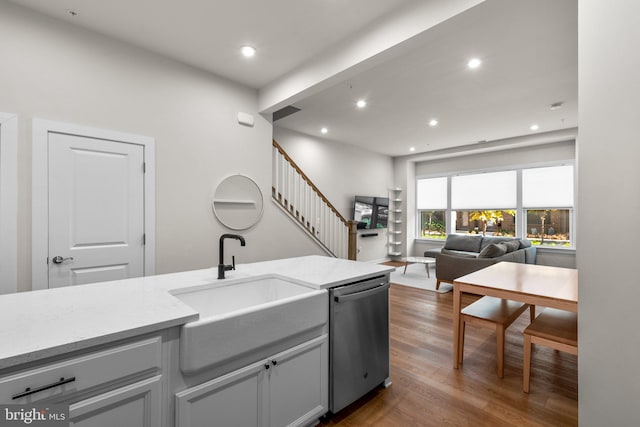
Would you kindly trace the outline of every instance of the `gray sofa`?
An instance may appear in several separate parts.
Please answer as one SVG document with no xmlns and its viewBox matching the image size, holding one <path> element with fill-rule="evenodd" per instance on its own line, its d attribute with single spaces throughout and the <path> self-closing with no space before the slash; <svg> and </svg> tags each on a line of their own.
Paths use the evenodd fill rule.
<svg viewBox="0 0 640 427">
<path fill-rule="evenodd" d="M 441 282 L 452 283 L 455 279 L 501 261 L 535 264 L 536 260 L 536 248 L 526 239 L 507 237 L 493 237 L 471 234 L 465 235 L 449 234 L 442 249 L 431 249 L 424 252 L 424 257 L 431 257 L 436 259 L 436 276 L 437 280 L 436 289 L 438 289 Z"/>
</svg>

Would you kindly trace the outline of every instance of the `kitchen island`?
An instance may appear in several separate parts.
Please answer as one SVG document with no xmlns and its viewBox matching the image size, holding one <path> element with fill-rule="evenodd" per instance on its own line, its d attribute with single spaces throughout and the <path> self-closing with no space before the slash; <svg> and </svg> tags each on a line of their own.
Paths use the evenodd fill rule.
<svg viewBox="0 0 640 427">
<path fill-rule="evenodd" d="M 319 256 L 309 256 L 239 265 L 227 274 L 227 279 L 218 282 L 216 268 L 0 296 L 0 402 L 29 403 L 40 400 L 71 403 L 72 415 L 77 419 L 101 414 L 100 408 L 113 407 L 122 409 L 102 414 L 113 422 L 116 415 L 128 420 L 140 418 L 141 425 L 184 425 L 197 425 L 179 421 L 175 414 L 179 412 L 180 398 L 174 399 L 174 394 L 184 393 L 212 379 L 224 377 L 239 366 L 227 363 L 186 376 L 179 370 L 181 326 L 199 319 L 201 313 L 172 295 L 188 287 L 219 286 L 235 281 L 267 275 L 283 278 L 313 289 L 326 289 L 390 273 L 392 267 Z M 305 354 L 304 344 L 317 349 L 317 357 L 326 361 L 328 324 L 303 343 L 290 340 L 287 354 Z M 275 346 L 268 357 L 253 362 L 245 355 L 247 366 L 266 360 L 270 363 L 283 359 Z M 257 415 L 260 425 L 276 425 L 267 417 L 280 410 L 271 409 Z M 50 386 L 41 392 L 14 399 L 16 388 L 33 394 L 33 387 Z M 136 411 L 131 405 L 117 406 L 112 402 L 135 402 L 135 395 L 144 409 Z M 85 375 L 72 377 L 58 373 L 75 369 Z M 308 422 L 308 418 L 301 417 L 295 421 L 302 425 Z M 315 413 L 326 412 L 326 408 L 315 409 Z M 277 401 L 273 393 L 266 399 Z M 254 380 L 263 382 L 258 375 Z"/>
</svg>

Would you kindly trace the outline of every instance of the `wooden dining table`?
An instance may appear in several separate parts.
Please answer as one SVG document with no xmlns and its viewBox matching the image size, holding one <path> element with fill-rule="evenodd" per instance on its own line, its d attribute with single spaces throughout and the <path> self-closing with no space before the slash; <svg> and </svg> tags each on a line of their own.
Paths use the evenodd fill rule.
<svg viewBox="0 0 640 427">
<path fill-rule="evenodd" d="M 464 292 L 522 302 L 527 304 L 564 310 L 578 313 L 578 273 L 576 269 L 517 263 L 500 262 L 461 277 L 455 280 L 453 286 L 454 305 L 453 310 L 454 327 L 453 354 L 454 368 L 458 369 L 459 340 L 461 316 L 461 293 Z"/>
</svg>

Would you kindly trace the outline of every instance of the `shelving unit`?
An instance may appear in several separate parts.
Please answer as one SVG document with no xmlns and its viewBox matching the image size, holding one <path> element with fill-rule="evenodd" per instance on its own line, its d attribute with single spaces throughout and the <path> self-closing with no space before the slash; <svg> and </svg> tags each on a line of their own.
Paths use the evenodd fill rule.
<svg viewBox="0 0 640 427">
<path fill-rule="evenodd" d="M 388 255 L 392 257 L 398 257 L 402 256 L 402 235 L 403 231 L 402 224 L 403 201 L 402 197 L 402 189 L 398 188 L 389 189 L 389 205 L 388 228 Z"/>
</svg>

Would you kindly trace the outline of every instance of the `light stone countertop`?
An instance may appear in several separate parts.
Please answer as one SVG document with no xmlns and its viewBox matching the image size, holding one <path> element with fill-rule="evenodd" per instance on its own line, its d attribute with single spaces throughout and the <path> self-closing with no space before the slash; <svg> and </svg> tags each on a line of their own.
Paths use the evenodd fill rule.
<svg viewBox="0 0 640 427">
<path fill-rule="evenodd" d="M 279 274 L 317 289 L 328 289 L 373 276 L 387 274 L 395 270 L 395 267 L 364 262 L 351 261 L 343 259 L 320 256 L 304 256 L 306 257 L 292 258 L 261 262 L 239 266 L 237 271 L 251 275 L 270 274 Z"/>
<path fill-rule="evenodd" d="M 393 267 L 321 256 L 301 257 L 237 265 L 236 270 L 226 272 L 226 281 L 217 281 L 217 267 L 207 269 L 84 285 L 4 295 L 0 295 L 0 370 L 21 364 L 184 324 L 199 319 L 199 313 L 171 295 L 169 291 L 187 287 L 216 283 L 223 285 L 241 278 L 272 274 L 288 278 L 315 289 L 324 289 L 393 271 Z"/>
</svg>

